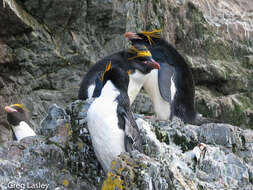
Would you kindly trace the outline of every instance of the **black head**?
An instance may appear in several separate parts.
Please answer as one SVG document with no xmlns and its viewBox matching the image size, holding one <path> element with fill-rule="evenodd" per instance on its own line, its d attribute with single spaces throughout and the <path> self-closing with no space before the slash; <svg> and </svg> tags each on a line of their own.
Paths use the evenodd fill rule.
<svg viewBox="0 0 253 190">
<path fill-rule="evenodd" d="M 18 124 L 22 121 L 26 121 L 27 123 L 28 119 L 28 111 L 23 105 L 19 104 L 14 104 L 10 106 L 6 106 L 5 109 L 6 113 L 7 111 L 7 119 L 10 124 L 14 126 L 20 125 Z"/>
<path fill-rule="evenodd" d="M 154 30 L 150 32 L 144 31 L 143 31 L 139 33 L 126 32 L 125 35 L 125 37 L 129 39 L 132 43 L 133 44 L 143 44 L 147 46 L 151 46 L 159 43 L 161 36 L 161 30 Z"/>
<path fill-rule="evenodd" d="M 148 73 L 153 69 L 160 69 L 160 65 L 152 58 L 152 54 L 150 52 L 144 44 L 133 44 L 128 50 L 128 60 L 132 69 L 137 69 L 143 73 Z"/>
<path fill-rule="evenodd" d="M 123 91 L 127 92 L 128 88 L 129 80 L 128 72 L 125 71 L 119 67 L 112 67 L 114 68 L 107 69 L 103 74 L 102 83 L 103 81 L 103 86 L 105 85 L 107 81 L 111 81 L 117 89 L 119 89 Z"/>
</svg>

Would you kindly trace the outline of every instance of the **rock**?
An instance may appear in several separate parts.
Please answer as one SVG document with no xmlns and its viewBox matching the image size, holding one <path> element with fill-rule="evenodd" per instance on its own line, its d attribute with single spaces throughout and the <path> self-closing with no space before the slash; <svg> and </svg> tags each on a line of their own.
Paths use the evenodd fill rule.
<svg viewBox="0 0 253 190">
<path fill-rule="evenodd" d="M 49 189 L 81 189 L 85 188 L 94 190 L 101 185 L 104 175 L 102 169 L 96 160 L 89 135 L 87 130 L 83 130 L 82 125 L 70 125 L 69 121 L 70 115 L 67 115 L 65 110 L 55 104 L 51 106 L 48 114 L 42 122 L 43 127 L 41 130 L 44 136 L 29 137 L 24 139 L 19 143 L 10 141 L 0 147 L 0 158 L 1 171 L 0 169 L 1 188 L 6 189 L 8 185 L 22 185 L 26 188 L 28 188 L 28 182 L 30 185 L 34 184 L 49 185 Z M 74 113 L 78 108 L 78 103 L 80 106 L 83 102 L 76 102 L 69 106 L 70 113 Z M 70 121 L 76 121 L 83 118 L 73 116 Z M 81 111 L 78 115 L 82 116 Z"/>
<path fill-rule="evenodd" d="M 210 144 L 219 145 L 230 148 L 237 148 L 241 149 L 242 147 L 242 141 L 240 135 L 240 129 L 236 127 L 230 125 L 224 124 L 218 124 L 208 123 L 210 124 L 205 124 L 201 126 L 199 133 L 199 141 Z"/>
<path fill-rule="evenodd" d="M 148 96 L 148 95 L 144 93 L 139 93 L 141 94 L 138 94 L 132 105 L 132 109 L 135 113 L 146 114 L 151 115 L 149 114 L 154 114 L 154 111 L 151 100 Z"/>
<path fill-rule="evenodd" d="M 112 162 L 111 171 L 105 175 L 95 156 L 88 130 L 86 117 L 88 109 L 93 100 L 87 101 L 82 101 L 78 100 L 67 106 L 66 110 L 54 104 L 50 108 L 47 115 L 41 123 L 42 127 L 41 131 L 44 136 L 30 137 L 23 139 L 20 143 L 9 141 L 0 147 L 1 166 L 0 175 L 2 183 L 1 188 L 5 188 L 9 185 L 35 184 L 45 185 L 49 184 L 49 189 L 81 189 L 85 188 L 93 190 L 98 189 L 106 190 L 111 189 L 138 189 L 142 190 L 151 189 L 157 190 L 178 189 L 208 189 L 212 190 L 221 189 L 242 189 L 249 190 L 253 188 L 252 177 L 253 160 L 252 157 L 253 151 L 252 130 L 244 130 L 228 124 L 210 123 L 204 124 L 200 126 L 184 124 L 180 119 L 175 117 L 172 121 L 160 121 L 153 117 L 148 117 L 138 114 L 134 114 L 139 128 L 143 149 L 143 154 L 135 150 L 128 153 L 124 152 L 116 159 Z"/>
<path fill-rule="evenodd" d="M 228 148 L 204 144 L 202 143 L 184 153 L 180 149 L 185 148 L 181 146 L 179 147 L 171 144 L 167 145 L 158 141 L 153 133 L 153 138 L 149 138 L 149 141 L 145 141 L 148 145 L 147 147 L 154 151 L 146 152 L 145 155 L 135 151 L 128 154 L 125 153 L 121 154 L 120 158 L 112 163 L 112 171 L 107 174 L 107 178 L 103 186 L 104 189 L 108 189 L 108 185 L 112 185 L 115 189 L 117 188 L 123 187 L 127 189 L 167 189 L 171 188 L 178 189 L 196 189 L 200 188 L 209 189 L 224 189 L 222 188 L 234 189 L 238 188 L 245 189 L 250 189 L 253 187 L 249 180 L 249 171 L 246 166 L 242 161 L 242 159 L 232 152 L 232 148 Z M 150 127 L 145 127 L 141 129 L 146 131 L 145 136 L 150 136 L 146 134 L 150 132 Z M 149 125 L 144 121 L 137 120 L 139 125 L 141 121 L 143 125 Z M 152 149 L 153 144 L 161 148 L 157 149 Z M 193 156 L 189 153 L 193 151 Z M 209 133 L 215 134 L 213 131 Z M 175 143 L 172 139 L 171 143 Z"/>
<path fill-rule="evenodd" d="M 68 115 L 66 114 L 65 110 L 61 108 L 55 104 L 53 104 L 49 109 L 48 114 L 45 119 L 42 120 L 41 125 L 41 134 L 48 137 L 52 137 L 62 132 L 64 134 L 65 132 L 61 130 L 64 130 L 64 126 L 65 124 L 65 128 L 69 128 L 69 124 L 70 120 Z M 71 132 L 69 131 L 68 131 L 67 134 Z"/>
<path fill-rule="evenodd" d="M 2 121 L 4 122 L 0 122 L 0 147 L 1 145 L 1 144 L 7 141 L 12 140 L 12 135 L 10 127 L 9 129 L 9 125 L 6 120 L 6 122 Z"/>
<path fill-rule="evenodd" d="M 13 11 L 4 0 L 0 5 L 0 26 L 2 30 L 1 29 L 0 36 L 3 37 L 8 36 L 15 35 L 26 32 L 31 31 L 31 28 L 20 20 L 20 19 Z"/>
</svg>

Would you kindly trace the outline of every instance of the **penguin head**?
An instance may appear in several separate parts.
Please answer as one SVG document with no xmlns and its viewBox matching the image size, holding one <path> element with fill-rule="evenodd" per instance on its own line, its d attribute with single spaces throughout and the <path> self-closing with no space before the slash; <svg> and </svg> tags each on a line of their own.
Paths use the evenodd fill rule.
<svg viewBox="0 0 253 190">
<path fill-rule="evenodd" d="M 128 61 L 130 62 L 130 66 L 132 69 L 136 69 L 142 72 L 143 73 L 148 73 L 153 69 L 160 69 L 160 67 L 159 63 L 155 61 L 152 57 L 152 55 L 145 45 L 143 44 L 134 44 L 133 46 L 132 44 L 128 50 L 129 55 L 128 56 Z"/>
<path fill-rule="evenodd" d="M 141 43 L 147 46 L 151 46 L 158 43 L 158 42 L 161 37 L 161 31 L 163 30 L 154 30 L 150 32 L 144 31 L 143 31 L 139 33 L 126 32 L 125 35 L 125 37 L 129 39 L 133 44 L 137 44 Z"/>
<path fill-rule="evenodd" d="M 22 121 L 28 122 L 29 118 L 28 120 L 28 111 L 23 105 L 19 104 L 12 104 L 14 105 L 7 106 L 6 105 L 5 110 L 7 113 L 7 119 L 10 124 L 14 126 L 20 125 L 18 124 Z"/>
<path fill-rule="evenodd" d="M 129 80 L 129 76 L 127 76 L 131 73 L 129 71 L 127 72 L 120 68 L 121 67 L 116 67 L 118 66 L 112 68 L 111 63 L 111 61 L 106 67 L 105 71 L 102 74 L 101 81 L 102 79 L 103 86 L 105 85 L 107 81 L 111 81 L 117 89 L 120 89 L 126 92 L 128 88 Z"/>
</svg>

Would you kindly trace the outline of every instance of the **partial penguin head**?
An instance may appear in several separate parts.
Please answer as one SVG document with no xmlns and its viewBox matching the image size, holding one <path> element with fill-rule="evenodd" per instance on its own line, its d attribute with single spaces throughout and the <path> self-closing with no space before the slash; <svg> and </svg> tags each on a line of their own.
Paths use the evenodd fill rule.
<svg viewBox="0 0 253 190">
<path fill-rule="evenodd" d="M 119 67 L 116 66 L 114 67 L 113 68 L 111 62 L 109 62 L 105 70 L 102 74 L 101 81 L 102 79 L 103 85 L 107 84 L 105 83 L 110 80 L 114 85 L 116 88 L 121 89 L 125 91 L 127 91 L 129 82 L 129 77 L 130 71 L 125 71 Z"/>
<path fill-rule="evenodd" d="M 5 110 L 7 113 L 7 119 L 10 124 L 14 126 L 20 125 L 18 124 L 22 121 L 23 121 L 27 122 L 28 120 L 28 111 L 23 105 L 19 104 L 12 104 L 14 105 L 7 106 L 6 105 Z"/>
<path fill-rule="evenodd" d="M 161 31 L 163 30 L 154 30 L 150 32 L 144 31 L 143 31 L 139 33 L 126 32 L 125 35 L 125 37 L 129 39 L 133 44 L 140 44 L 140 43 L 145 45 L 147 46 L 151 46 L 157 43 L 157 39 L 158 41 L 161 37 Z"/>
<path fill-rule="evenodd" d="M 136 69 L 143 73 L 148 73 L 153 69 L 160 69 L 160 67 L 159 63 L 155 61 L 152 57 L 152 55 L 145 45 L 143 44 L 132 44 L 128 50 L 129 55 L 128 59 L 132 68 L 135 69 Z"/>
</svg>

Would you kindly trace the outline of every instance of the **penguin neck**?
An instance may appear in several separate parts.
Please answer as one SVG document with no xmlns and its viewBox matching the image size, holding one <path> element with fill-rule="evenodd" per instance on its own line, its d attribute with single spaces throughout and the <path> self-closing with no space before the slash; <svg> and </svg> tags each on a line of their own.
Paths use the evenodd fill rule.
<svg viewBox="0 0 253 190">
<path fill-rule="evenodd" d="M 102 89 L 100 97 L 106 97 L 107 99 L 111 99 L 113 100 L 117 98 L 117 97 L 120 93 L 119 89 L 116 88 L 113 83 L 109 80 L 108 80 Z"/>
<path fill-rule="evenodd" d="M 16 137 L 17 141 L 19 141 L 24 138 L 27 137 L 32 136 L 36 136 L 35 132 L 33 130 L 25 121 L 22 121 L 18 124 L 20 125 L 14 126 L 12 128 L 14 133 Z"/>
<path fill-rule="evenodd" d="M 131 105 L 140 91 L 146 79 L 147 75 L 144 74 L 137 70 L 134 70 L 136 71 L 132 74 L 130 74 L 129 79 L 128 91 L 128 95 L 130 100 L 130 103 Z"/>
</svg>

